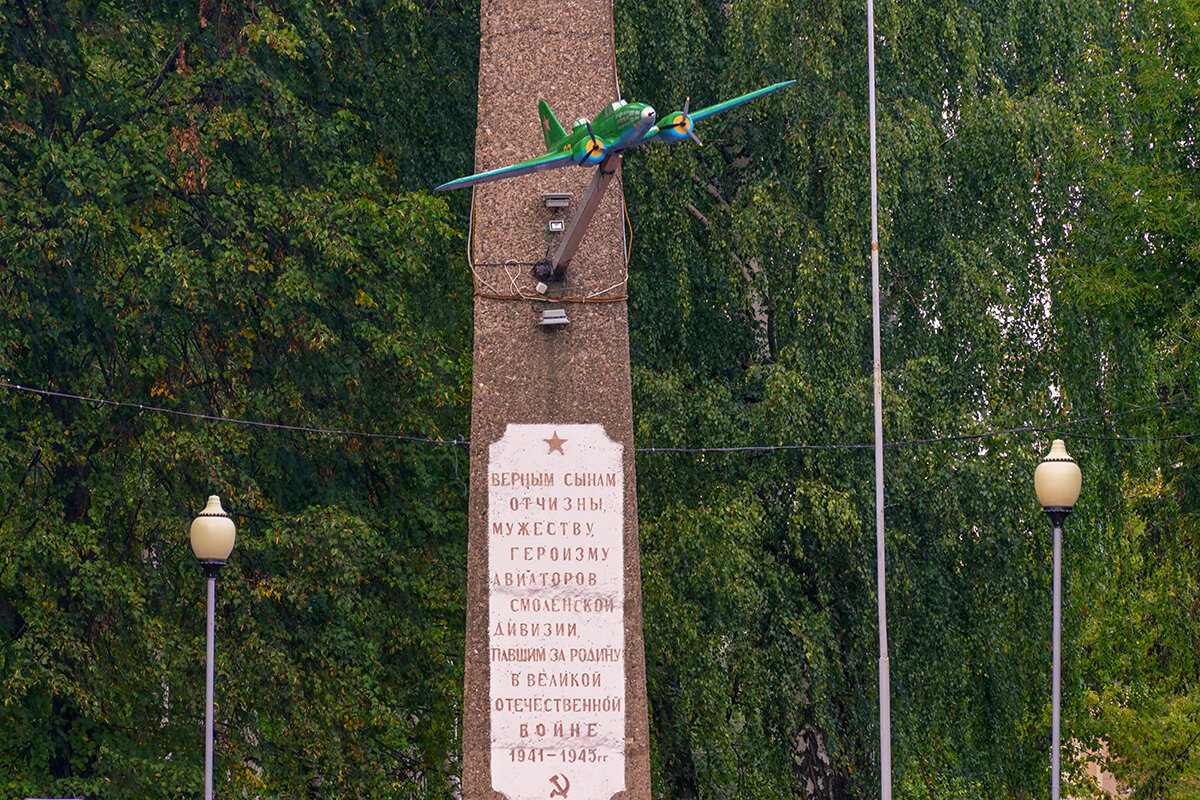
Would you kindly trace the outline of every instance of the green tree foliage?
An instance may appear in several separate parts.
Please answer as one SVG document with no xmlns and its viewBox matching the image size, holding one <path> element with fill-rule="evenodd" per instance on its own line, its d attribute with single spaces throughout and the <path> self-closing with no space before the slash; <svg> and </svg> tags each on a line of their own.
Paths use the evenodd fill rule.
<svg viewBox="0 0 1200 800">
<path fill-rule="evenodd" d="M 305 426 L 453 439 L 467 430 L 469 285 L 444 279 L 462 246 L 443 203 L 422 192 L 427 163 L 467 148 L 473 123 L 474 62 L 477 19 L 473 4 L 277 2 L 18 3 L 0 5 L 0 372 L 6 382 L 98 398 L 149 403 L 183 412 Z M 0 484 L 5 501 L 0 545 L 0 796 L 184 797 L 199 790 L 202 757 L 204 581 L 186 542 L 187 524 L 209 493 L 222 495 L 240 527 L 238 546 L 218 589 L 218 784 L 221 795 L 289 797 L 449 796 L 454 792 L 463 613 L 465 453 L 453 447 L 218 424 L 6 390 L 0 397 Z"/>
<path fill-rule="evenodd" d="M 639 154 L 624 173 L 637 242 L 631 284 L 637 437 L 640 445 L 871 444 L 869 213 L 865 18 L 861 2 L 647 3 L 618 3 L 618 55 L 627 94 L 673 109 L 688 90 L 697 104 L 793 76 L 798 84 L 739 113 L 705 123 L 706 149 L 664 148 Z M 1089 112 L 1081 91 L 1095 75 L 1101 8 L 1055 2 L 978 4 L 952 1 L 877 5 L 885 436 L 892 443 L 1064 422 L 1146 404 L 1145 383 L 1126 366 L 1126 344 L 1105 352 L 1090 321 L 1061 303 L 1076 275 L 1060 266 L 1092 247 L 1080 237 L 1090 152 L 1079 123 Z M 642 454 L 638 463 L 647 588 L 665 586 L 673 600 L 646 599 L 656 785 L 669 797 L 871 797 L 878 793 L 873 485 L 870 448 L 734 454 Z M 1021 798 L 1043 794 L 1048 783 L 1050 566 L 1048 527 L 1032 495 L 1031 474 L 1050 437 L 1024 433 L 890 447 L 886 459 L 894 766 L 900 796 Z M 1125 528 L 1124 469 L 1146 454 L 1124 445 L 1074 438 L 1070 448 L 1085 466 L 1085 498 L 1067 527 L 1067 719 L 1085 716 L 1077 643 L 1088 594 L 1081 588 L 1114 532 Z M 1096 392 L 1093 379 L 1106 352 L 1115 373 L 1107 392 Z M 1083 435 L 1114 432 L 1107 422 L 1061 429 Z M 718 552 L 725 580 L 716 582 L 704 565 Z"/>
<path fill-rule="evenodd" d="M 1131 503 L 1132 516 L 1117 529 L 1089 571 L 1083 681 L 1088 710 L 1078 734 L 1107 754 L 1106 765 L 1137 798 L 1186 798 L 1200 793 L 1200 660 L 1200 582 L 1200 515 L 1200 451 L 1196 448 L 1200 315 L 1200 151 L 1200 5 L 1191 0 L 1116 6 L 1104 19 L 1086 56 L 1091 68 L 1082 89 L 1084 105 L 1079 131 L 1088 153 L 1077 248 L 1068 262 L 1068 304 L 1089 333 L 1076 357 L 1078 387 L 1114 405 L 1124 399 L 1173 404 L 1138 432 L 1153 437 L 1117 480 Z"/>
</svg>

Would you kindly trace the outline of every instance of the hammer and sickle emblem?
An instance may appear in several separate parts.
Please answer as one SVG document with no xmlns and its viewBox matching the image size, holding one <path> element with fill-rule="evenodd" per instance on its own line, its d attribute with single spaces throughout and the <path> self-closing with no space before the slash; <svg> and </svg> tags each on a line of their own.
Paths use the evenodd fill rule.
<svg viewBox="0 0 1200 800">
<path fill-rule="evenodd" d="M 561 797 L 566 800 L 570 786 L 570 780 L 564 775 L 555 775 L 550 777 L 550 781 L 556 789 L 550 793 L 549 798 Z M 565 785 L 559 783 L 560 776 Z"/>
</svg>

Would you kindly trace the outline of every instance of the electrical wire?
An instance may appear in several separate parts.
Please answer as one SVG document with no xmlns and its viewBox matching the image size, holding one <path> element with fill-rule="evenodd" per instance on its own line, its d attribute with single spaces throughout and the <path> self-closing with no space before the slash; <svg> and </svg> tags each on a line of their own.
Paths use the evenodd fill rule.
<svg viewBox="0 0 1200 800">
<path fill-rule="evenodd" d="M 156 413 L 208 422 L 240 425 L 292 432 L 399 441 L 442 446 L 469 447 L 469 439 L 439 439 L 406 435 L 292 425 L 197 413 L 137 403 L 125 402 L 36 388 L 0 380 L 0 388 L 42 396 L 112 407 L 126 408 L 148 413 Z M 1056 425 L 1020 426 L 974 433 L 885 442 L 884 447 L 891 448 L 969 441 L 1021 433 L 1052 433 L 1067 438 L 1096 441 L 1133 442 L 1152 443 L 1200 438 L 1200 432 L 1162 436 L 1104 436 L 1063 431 L 1068 426 L 1099 422 L 1151 410 L 1191 404 L 1190 400 L 1178 399 L 1125 410 L 1066 420 Z M 635 452 L 647 453 L 714 454 L 806 451 L 871 450 L 875 445 L 867 443 L 833 444 L 824 444 L 664 447 L 649 446 L 635 447 Z"/>
<path fill-rule="evenodd" d="M 1066 432 L 1061 429 L 1067 426 L 1097 422 L 1151 410 L 1181 405 L 1183 400 L 1172 400 L 1115 412 L 1111 412 L 1064 421 L 1056 425 L 1034 426 L 1021 426 L 992 430 L 971 434 L 954 434 L 945 436 L 883 442 L 883 446 L 887 448 L 969 441 L 1021 433 L 1052 433 L 1066 438 L 1101 441 L 1146 442 L 1160 442 L 1200 437 L 1200 433 L 1155 437 L 1105 436 Z M 821 450 L 866 450 L 874 448 L 875 444 L 813 444 L 717 447 L 644 447 L 636 448 L 638 452 L 686 453 L 691 454 Z"/>
<path fill-rule="evenodd" d="M 616 283 L 585 295 L 555 297 L 532 292 L 528 288 L 520 286 L 509 267 L 535 267 L 536 263 L 511 259 L 503 262 L 485 263 L 475 262 L 473 233 L 478 185 L 472 187 L 466 247 L 466 257 L 471 270 L 475 296 L 495 300 L 527 300 L 551 303 L 606 303 L 626 301 L 629 271 L 629 263 L 632 250 L 632 227 L 624 194 L 623 175 L 618 175 L 618 182 L 621 199 L 621 207 L 626 225 L 622 228 L 624 261 L 622 277 Z M 503 267 L 513 291 L 507 294 L 480 274 L 478 267 Z M 613 84 L 617 98 L 621 99 L 615 52 L 615 31 L 610 27 L 609 31 Z M 550 235 L 547 227 L 547 260 L 550 252 Z"/>
<path fill-rule="evenodd" d="M 330 429 L 225 417 L 217 415 L 196 413 L 142 404 L 117 401 L 29 387 L 0 380 L 0 388 L 4 388 L 43 396 L 107 406 L 132 409 L 144 412 L 164 414 L 203 421 L 242 425 L 293 432 L 402 441 L 414 443 L 468 447 L 469 440 L 446 440 L 412 436 L 337 429 Z"/>
</svg>

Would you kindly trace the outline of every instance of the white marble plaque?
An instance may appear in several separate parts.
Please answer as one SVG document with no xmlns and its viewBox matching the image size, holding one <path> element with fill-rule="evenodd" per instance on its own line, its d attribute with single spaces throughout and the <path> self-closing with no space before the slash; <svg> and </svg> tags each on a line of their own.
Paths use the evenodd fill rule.
<svg viewBox="0 0 1200 800">
<path fill-rule="evenodd" d="M 503 437 L 490 446 L 488 484 L 489 642 L 491 721 L 491 774 L 493 788 L 513 800 L 607 800 L 625 788 L 625 705 L 623 445 L 610 440 L 600 424 L 545 425 L 509 424 Z"/>
</svg>

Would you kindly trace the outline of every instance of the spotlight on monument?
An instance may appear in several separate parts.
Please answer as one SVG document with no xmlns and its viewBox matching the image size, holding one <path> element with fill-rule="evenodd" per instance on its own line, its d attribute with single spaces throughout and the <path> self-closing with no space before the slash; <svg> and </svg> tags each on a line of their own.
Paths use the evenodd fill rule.
<svg viewBox="0 0 1200 800">
<path fill-rule="evenodd" d="M 548 309 L 543 311 L 538 325 L 551 329 L 557 326 L 561 326 L 569 324 L 569 320 L 564 309 Z"/>
<path fill-rule="evenodd" d="M 568 208 L 574 193 L 568 192 L 557 193 L 555 192 L 543 192 L 542 199 L 547 209 L 552 209 Z"/>
</svg>

